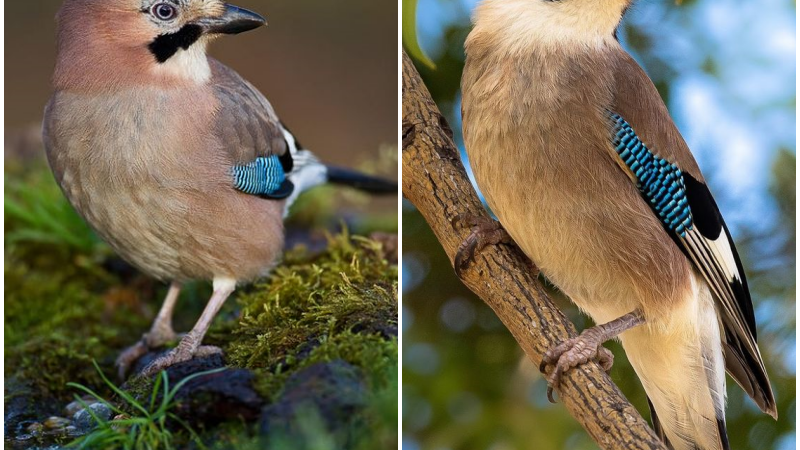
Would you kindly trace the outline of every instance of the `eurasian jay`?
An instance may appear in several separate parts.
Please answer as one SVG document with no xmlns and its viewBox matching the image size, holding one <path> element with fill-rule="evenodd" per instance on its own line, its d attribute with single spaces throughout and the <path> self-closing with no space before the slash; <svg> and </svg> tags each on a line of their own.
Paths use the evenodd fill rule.
<svg viewBox="0 0 800 450">
<path fill-rule="evenodd" d="M 216 313 L 238 284 L 266 275 L 281 256 L 284 236 L 283 219 L 290 204 L 301 192 L 325 182 L 338 182 L 374 192 L 397 193 L 397 184 L 325 165 L 301 145 L 281 122 L 264 96 L 234 71 L 206 55 L 207 44 L 218 35 L 245 32 L 266 24 L 261 15 L 215 0 L 66 0 L 58 14 L 57 59 L 53 80 L 55 92 L 46 108 L 43 133 L 48 161 L 61 188 L 74 207 L 117 253 L 150 276 L 173 283 L 149 333 L 136 345 L 123 352 L 117 362 L 121 373 L 144 352 L 177 338 L 170 322 L 182 283 L 189 280 L 213 280 L 213 294 L 195 327 L 181 339 L 177 347 L 145 368 L 144 374 L 152 374 L 170 365 L 218 350 L 200 344 Z"/>
<path fill-rule="evenodd" d="M 719 450 L 728 448 L 725 420 L 726 370 L 763 411 L 777 418 L 776 404 L 757 344 L 755 319 L 744 271 L 730 234 L 696 162 L 649 77 L 616 40 L 616 30 L 630 0 L 483 0 L 474 12 L 474 27 L 466 41 L 466 62 L 462 80 L 464 141 L 476 182 L 503 228 L 547 277 L 599 325 L 545 353 L 542 365 L 552 391 L 564 371 L 595 358 L 608 369 L 613 357 L 601 344 L 617 335 L 650 400 L 654 430 L 674 450 L 694 449 Z M 496 226 L 484 226 L 488 242 L 502 242 Z"/>
</svg>

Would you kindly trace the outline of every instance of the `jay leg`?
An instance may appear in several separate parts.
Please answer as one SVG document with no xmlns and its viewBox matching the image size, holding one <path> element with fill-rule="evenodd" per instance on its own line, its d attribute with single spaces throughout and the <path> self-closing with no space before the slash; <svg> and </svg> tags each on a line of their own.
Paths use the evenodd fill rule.
<svg viewBox="0 0 800 450">
<path fill-rule="evenodd" d="M 481 250 L 488 245 L 507 244 L 514 244 L 513 240 L 508 233 L 504 230 L 499 222 L 482 215 L 464 214 L 460 214 L 453 219 L 452 223 L 454 226 L 467 227 L 471 227 L 471 232 L 465 240 L 460 244 L 455 257 L 454 266 L 457 276 L 461 277 L 462 272 L 474 258 L 476 252 Z"/>
<path fill-rule="evenodd" d="M 214 279 L 214 291 L 205 309 L 192 330 L 183 337 L 177 347 L 164 356 L 157 359 L 150 364 L 143 370 L 142 375 L 150 376 L 172 365 L 189 360 L 196 356 L 203 356 L 221 352 L 219 348 L 211 346 L 200 346 L 201 342 L 217 313 L 226 300 L 235 289 L 235 281 L 228 279 Z"/>
<path fill-rule="evenodd" d="M 542 373 L 546 373 L 546 368 L 550 365 L 554 366 L 552 373 L 546 377 L 548 383 L 547 396 L 550 403 L 555 403 L 552 393 L 554 387 L 558 387 L 561 375 L 566 371 L 594 359 L 608 372 L 613 364 L 613 354 L 602 346 L 602 344 L 629 329 L 644 323 L 644 318 L 638 309 L 619 318 L 607 323 L 594 326 L 583 331 L 578 337 L 570 339 L 547 351 L 544 355 L 539 368 Z"/>
<path fill-rule="evenodd" d="M 172 318 L 174 310 L 181 288 L 181 283 L 173 282 L 170 286 L 169 290 L 160 310 L 151 327 L 149 332 L 145 333 L 137 343 L 123 351 L 117 358 L 116 363 L 119 378 L 124 380 L 124 376 L 131 364 L 146 353 L 151 349 L 157 348 L 177 339 L 177 336 L 172 327 Z"/>
</svg>

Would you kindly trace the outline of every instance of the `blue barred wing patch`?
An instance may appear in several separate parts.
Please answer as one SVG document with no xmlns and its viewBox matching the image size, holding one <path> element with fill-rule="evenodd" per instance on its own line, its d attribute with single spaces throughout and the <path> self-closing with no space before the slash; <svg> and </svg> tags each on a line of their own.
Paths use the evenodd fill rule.
<svg viewBox="0 0 800 450">
<path fill-rule="evenodd" d="M 282 163 L 277 155 L 273 155 L 265 157 L 258 157 L 253 162 L 243 165 L 234 166 L 232 170 L 234 188 L 245 193 L 273 198 L 284 198 L 289 196 L 293 189 L 293 185 L 286 177 Z"/>
<path fill-rule="evenodd" d="M 618 114 L 611 113 L 611 118 L 613 122 L 613 145 L 618 155 L 634 175 L 637 181 L 637 187 L 666 227 L 683 238 L 687 230 L 692 230 L 692 215 L 687 198 L 685 185 L 682 173 L 678 167 L 652 153 L 638 137 L 630 125 Z"/>
</svg>

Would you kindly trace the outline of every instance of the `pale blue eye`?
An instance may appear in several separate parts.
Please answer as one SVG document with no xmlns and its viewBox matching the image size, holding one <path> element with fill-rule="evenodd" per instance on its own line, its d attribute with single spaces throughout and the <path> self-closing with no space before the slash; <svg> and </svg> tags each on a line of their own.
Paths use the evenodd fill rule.
<svg viewBox="0 0 800 450">
<path fill-rule="evenodd" d="M 151 10 L 153 15 L 159 19 L 165 21 L 171 20 L 176 17 L 177 13 L 176 9 L 173 5 L 165 3 L 160 3 L 153 6 Z"/>
</svg>

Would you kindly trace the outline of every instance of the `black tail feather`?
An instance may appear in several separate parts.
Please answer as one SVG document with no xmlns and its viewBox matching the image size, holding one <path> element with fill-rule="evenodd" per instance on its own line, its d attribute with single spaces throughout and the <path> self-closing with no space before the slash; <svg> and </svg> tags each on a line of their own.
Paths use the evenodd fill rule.
<svg viewBox="0 0 800 450">
<path fill-rule="evenodd" d="M 326 166 L 327 170 L 328 182 L 348 186 L 373 194 L 397 194 L 398 190 L 398 186 L 397 182 L 373 176 L 368 175 L 349 169 L 332 166 Z"/>
</svg>

